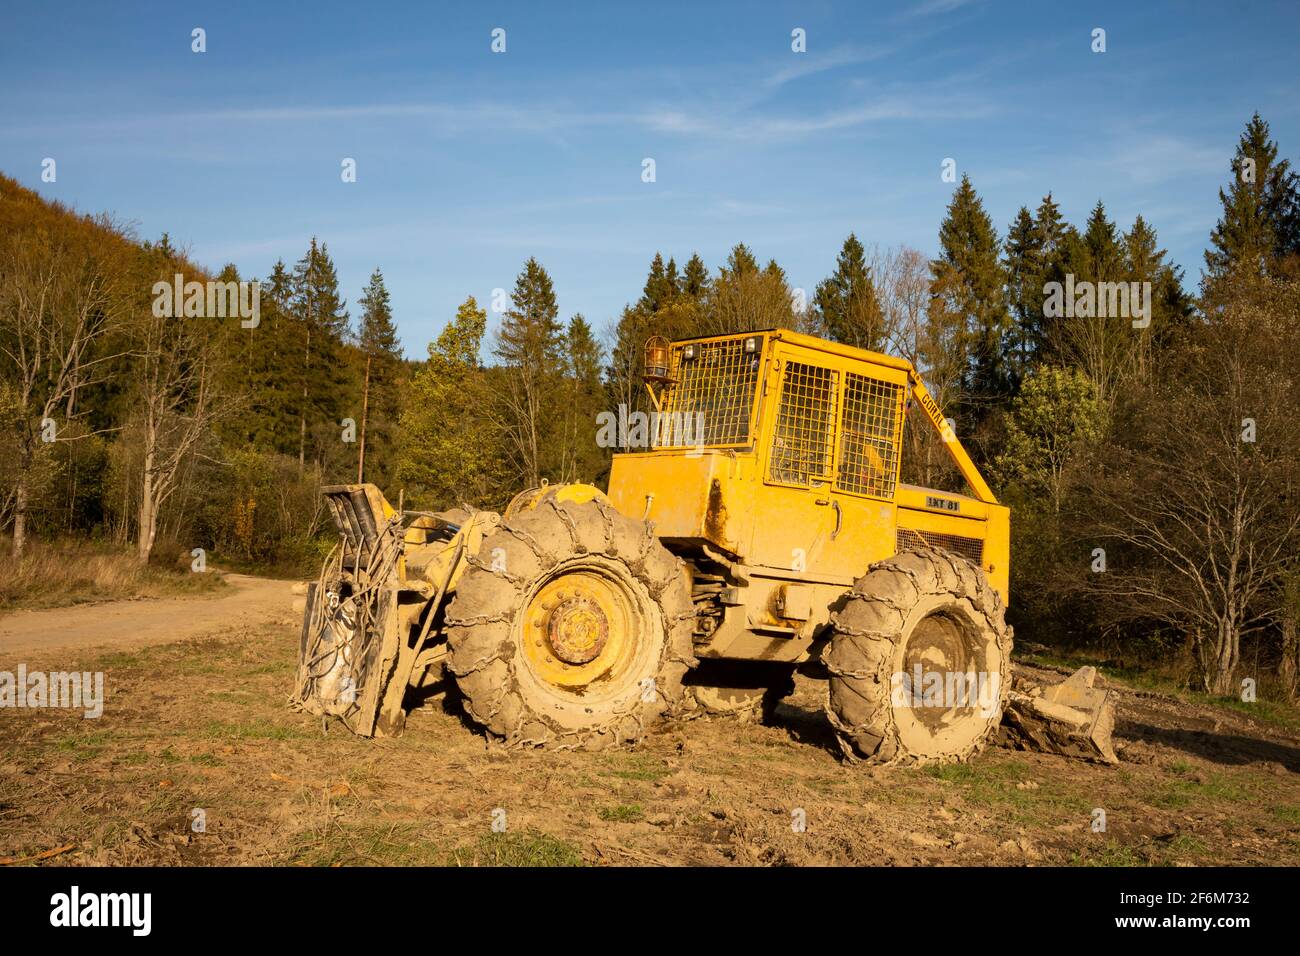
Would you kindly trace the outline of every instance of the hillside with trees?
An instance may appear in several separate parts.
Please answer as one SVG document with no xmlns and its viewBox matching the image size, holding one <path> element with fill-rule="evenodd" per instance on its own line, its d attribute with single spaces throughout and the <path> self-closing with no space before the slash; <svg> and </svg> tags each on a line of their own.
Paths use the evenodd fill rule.
<svg viewBox="0 0 1300 956">
<path fill-rule="evenodd" d="M 254 281 L 228 264 L 211 273 L 164 236 L 145 240 L 109 217 L 79 214 L 0 177 L 0 530 L 9 537 L 4 560 L 18 566 L 34 543 L 93 541 L 147 563 L 188 564 L 195 549 L 228 566 L 309 574 L 333 541 L 319 486 L 365 478 L 414 509 L 470 505 L 501 509 L 518 490 L 543 482 L 606 481 L 613 450 L 596 444 L 597 415 L 620 406 L 644 410 L 641 349 L 648 335 L 689 336 L 786 326 L 913 360 L 1000 498 L 1013 507 L 1013 613 L 1020 640 L 1136 660 L 1183 663 L 1186 679 L 1215 694 L 1228 694 L 1249 654 L 1277 674 L 1277 694 L 1295 699 L 1300 661 L 1296 626 L 1300 613 L 1300 376 L 1300 184 L 1257 114 L 1225 161 L 1221 216 L 1210 234 L 1203 279 L 1195 288 L 1160 246 L 1158 224 L 1141 215 L 1117 223 L 1100 197 L 1083 222 L 1066 222 L 1056 196 L 1030 197 L 1001 232 L 969 177 L 963 177 L 937 230 L 936 255 L 849 235 L 811 294 L 793 289 L 783 267 L 740 242 L 713 268 L 692 249 L 654 251 L 643 286 L 607 327 L 565 311 L 543 262 L 527 258 L 499 318 L 468 294 L 427 350 L 404 356 L 380 263 L 350 304 L 324 237 L 305 237 L 301 259 L 274 263 L 261 282 L 259 321 L 158 316 L 152 288 L 182 272 L 187 280 Z M 1132 321 L 1062 312 L 1051 289 L 1150 283 L 1149 310 Z M 959 490 L 959 477 L 928 430 L 915 422 L 904 452 L 904 480 Z"/>
</svg>

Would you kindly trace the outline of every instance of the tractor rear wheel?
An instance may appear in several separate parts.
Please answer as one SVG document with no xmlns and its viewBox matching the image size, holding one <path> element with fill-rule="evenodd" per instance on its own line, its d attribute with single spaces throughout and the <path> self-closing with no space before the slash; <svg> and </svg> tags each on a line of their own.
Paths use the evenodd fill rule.
<svg viewBox="0 0 1300 956">
<path fill-rule="evenodd" d="M 540 746 L 555 749 L 599 749 L 640 740 L 648 726 L 681 709 L 683 677 L 694 662 L 692 647 L 693 608 L 684 567 L 653 535 L 649 526 L 618 513 L 605 500 L 564 501 L 552 493 L 531 508 L 509 516 L 468 562 L 447 612 L 449 667 L 462 693 L 468 715 L 508 747 Z"/>
<path fill-rule="evenodd" d="M 905 551 L 876 564 L 854 584 L 842 609 L 832 616 L 833 637 L 821 656 L 829 674 L 827 713 L 846 758 L 874 763 L 937 763 L 963 761 L 981 750 L 998 728 L 1010 680 L 1011 628 L 1005 623 L 1003 602 L 980 568 L 944 550 Z"/>
</svg>

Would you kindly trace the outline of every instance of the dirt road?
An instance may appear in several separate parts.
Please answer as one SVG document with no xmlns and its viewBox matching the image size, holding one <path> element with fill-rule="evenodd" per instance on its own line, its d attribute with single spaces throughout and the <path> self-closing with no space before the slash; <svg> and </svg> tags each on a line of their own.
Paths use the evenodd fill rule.
<svg viewBox="0 0 1300 956">
<path fill-rule="evenodd" d="M 18 611 L 0 618 L 0 665 L 24 655 L 70 650 L 103 649 L 123 650 L 199 637 L 241 626 L 289 622 L 293 616 L 292 582 L 228 573 L 224 575 L 230 587 L 217 595 L 114 602 L 44 610 Z"/>
</svg>

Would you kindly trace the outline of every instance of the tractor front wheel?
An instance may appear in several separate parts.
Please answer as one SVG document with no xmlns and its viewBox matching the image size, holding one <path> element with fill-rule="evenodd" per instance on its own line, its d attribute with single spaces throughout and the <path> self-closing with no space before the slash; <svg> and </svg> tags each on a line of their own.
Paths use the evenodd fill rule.
<svg viewBox="0 0 1300 956">
<path fill-rule="evenodd" d="M 652 534 L 648 525 L 620 514 L 601 498 L 575 502 L 553 493 L 529 509 L 510 516 L 469 561 L 447 613 L 449 668 L 461 690 L 469 717 L 509 747 L 539 746 L 554 749 L 600 749 L 639 740 L 651 724 L 679 710 L 683 700 L 682 678 L 694 662 L 692 650 L 693 610 L 685 570 Z"/>
</svg>

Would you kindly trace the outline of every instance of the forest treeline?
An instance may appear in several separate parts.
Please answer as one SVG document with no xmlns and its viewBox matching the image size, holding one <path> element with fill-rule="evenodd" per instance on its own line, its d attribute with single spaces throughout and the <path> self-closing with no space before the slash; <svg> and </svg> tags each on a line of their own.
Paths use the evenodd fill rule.
<svg viewBox="0 0 1300 956">
<path fill-rule="evenodd" d="M 466 298 L 422 356 L 404 357 L 380 268 L 350 306 L 325 242 L 312 238 L 299 261 L 277 262 L 261 283 L 257 321 L 158 314 L 158 282 L 251 283 L 230 264 L 213 276 L 168 240 L 142 241 L 110 217 L 79 215 L 0 176 L 0 525 L 17 560 L 31 539 L 92 538 L 130 548 L 139 561 L 173 560 L 196 549 L 234 565 L 307 571 L 332 540 L 318 487 L 363 476 L 412 509 L 468 504 L 499 509 L 518 491 L 544 480 L 605 482 L 613 450 L 596 444 L 599 413 L 646 406 L 641 365 L 644 339 L 789 327 L 914 361 L 994 489 L 1013 509 L 1012 613 L 1022 639 L 1057 645 L 1099 644 L 1122 655 L 1184 659 L 1190 677 L 1215 694 L 1237 693 L 1241 677 L 1267 669 L 1284 696 L 1296 695 L 1300 593 L 1300 377 L 1300 184 L 1258 114 L 1246 126 L 1232 155 L 1199 286 L 1190 290 L 1145 217 L 1117 224 L 1099 199 L 1084 222 L 1067 222 L 1052 194 L 1026 204 L 1000 232 L 968 177 L 957 184 L 938 234 L 938 256 L 847 237 L 825 280 L 811 290 L 794 289 L 781 266 L 739 243 L 714 270 L 700 257 L 653 256 L 642 291 L 605 329 L 562 311 L 547 269 L 528 258 L 504 303 Z M 960 491 L 960 479 L 923 422 L 908 428 L 903 479 Z"/>
</svg>

